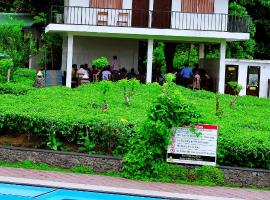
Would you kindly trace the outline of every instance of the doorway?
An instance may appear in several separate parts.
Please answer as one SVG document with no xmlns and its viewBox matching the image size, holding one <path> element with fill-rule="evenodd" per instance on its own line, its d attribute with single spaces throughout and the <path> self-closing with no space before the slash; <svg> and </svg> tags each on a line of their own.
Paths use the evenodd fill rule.
<svg viewBox="0 0 270 200">
<path fill-rule="evenodd" d="M 238 70 L 239 66 L 235 65 L 226 65 L 225 83 L 225 94 L 235 95 L 235 92 L 228 83 L 231 82 L 238 82 Z"/>
<path fill-rule="evenodd" d="M 260 83 L 260 67 L 256 66 L 250 66 L 248 67 L 247 82 L 247 89 L 246 94 L 248 95 L 255 96 L 259 97 Z"/>
<path fill-rule="evenodd" d="M 132 4 L 132 27 L 140 27 L 144 28 L 148 27 L 149 15 L 149 0 L 139 0 L 141 1 L 135 0 Z"/>
<path fill-rule="evenodd" d="M 172 4 L 172 0 L 154 0 L 154 4 L 152 18 L 152 28 L 170 28 L 171 26 L 171 16 Z"/>
</svg>

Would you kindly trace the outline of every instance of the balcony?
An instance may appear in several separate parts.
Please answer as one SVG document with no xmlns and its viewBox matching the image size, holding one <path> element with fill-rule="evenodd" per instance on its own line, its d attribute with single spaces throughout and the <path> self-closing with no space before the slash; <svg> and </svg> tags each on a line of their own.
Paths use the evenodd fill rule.
<svg viewBox="0 0 270 200">
<path fill-rule="evenodd" d="M 191 13 L 176 12 L 174 11 L 168 12 L 144 10 L 118 9 L 100 8 L 65 6 L 51 6 L 49 24 L 56 24 L 79 25 L 97 26 L 116 27 L 138 28 L 157 29 L 161 29 L 201 31 L 227 32 L 234 33 L 249 33 L 249 16 L 240 16 L 224 14 Z"/>
</svg>

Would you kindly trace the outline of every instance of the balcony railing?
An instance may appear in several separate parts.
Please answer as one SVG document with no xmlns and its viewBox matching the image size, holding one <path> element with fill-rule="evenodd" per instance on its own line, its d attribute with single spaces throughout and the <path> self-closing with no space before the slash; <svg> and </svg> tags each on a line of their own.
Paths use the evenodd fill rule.
<svg viewBox="0 0 270 200">
<path fill-rule="evenodd" d="M 80 25 L 101 26 L 119 27 L 150 28 L 167 29 L 186 30 L 209 31 L 228 32 L 249 33 L 249 16 L 240 16 L 224 14 L 190 13 L 186 13 L 173 11 L 169 12 L 158 11 L 142 10 L 120 9 L 100 8 L 64 6 L 51 6 L 49 23 L 60 24 Z"/>
</svg>

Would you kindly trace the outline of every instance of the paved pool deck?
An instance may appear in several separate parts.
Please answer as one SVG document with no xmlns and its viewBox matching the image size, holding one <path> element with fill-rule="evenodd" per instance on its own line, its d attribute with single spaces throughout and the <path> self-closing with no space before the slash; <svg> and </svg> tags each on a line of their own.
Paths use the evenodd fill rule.
<svg viewBox="0 0 270 200">
<path fill-rule="evenodd" d="M 210 200 L 238 200 L 242 199 L 249 200 L 270 200 L 270 191 L 256 190 L 235 188 L 217 187 L 194 186 L 178 184 L 151 182 L 134 181 L 121 178 L 93 175 L 67 173 L 53 172 L 34 170 L 11 168 L 0 167 L 0 182 L 42 186 L 63 188 L 84 190 L 91 191 L 113 192 L 118 193 L 157 196 L 161 196 L 169 198 L 177 199 Z"/>
</svg>

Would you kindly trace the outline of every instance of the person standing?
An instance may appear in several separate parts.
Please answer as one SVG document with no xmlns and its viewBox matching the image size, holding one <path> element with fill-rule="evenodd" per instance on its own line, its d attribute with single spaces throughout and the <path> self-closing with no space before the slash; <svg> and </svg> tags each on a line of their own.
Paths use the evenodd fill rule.
<svg viewBox="0 0 270 200">
<path fill-rule="evenodd" d="M 119 78 L 119 73 L 121 65 L 120 66 L 120 61 L 119 61 L 117 56 L 113 56 L 113 59 L 111 67 L 112 69 L 113 78 L 114 80 L 118 80 Z"/>
<path fill-rule="evenodd" d="M 184 86 L 188 88 L 191 81 L 190 81 L 193 75 L 191 68 L 189 67 L 187 63 L 186 63 L 183 69 L 181 70 L 180 75 L 182 76 L 183 80 L 183 86 Z"/>
</svg>

